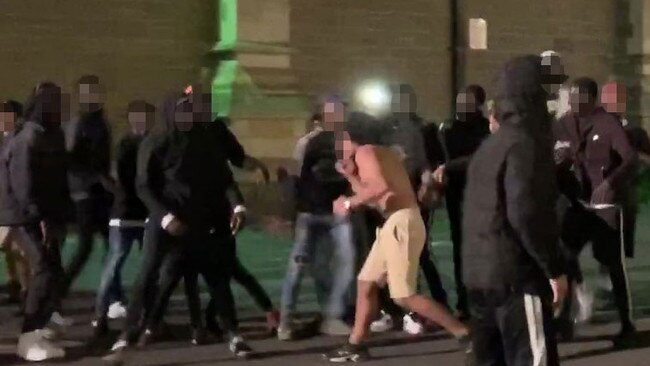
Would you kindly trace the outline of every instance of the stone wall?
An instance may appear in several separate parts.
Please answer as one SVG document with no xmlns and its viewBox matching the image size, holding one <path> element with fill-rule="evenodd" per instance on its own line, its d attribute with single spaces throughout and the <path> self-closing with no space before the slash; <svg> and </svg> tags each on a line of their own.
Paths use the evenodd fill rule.
<svg viewBox="0 0 650 366">
<path fill-rule="evenodd" d="M 214 37 L 214 19 L 216 14 L 213 1 L 197 0 L 170 1 L 162 0 L 63 0 L 53 1 L 31 0 L 3 1 L 0 13 L 0 98 L 24 99 L 37 82 L 47 79 L 57 82 L 68 91 L 73 91 L 74 82 L 84 73 L 97 73 L 107 88 L 107 111 L 114 127 L 119 130 L 126 125 L 124 109 L 129 101 L 136 98 L 144 98 L 157 104 L 160 98 L 173 88 L 177 88 L 196 78 L 200 61 Z"/>
<path fill-rule="evenodd" d="M 364 79 L 378 78 L 390 81 L 411 83 L 419 96 L 419 110 L 425 117 L 439 119 L 449 117 L 451 94 L 450 88 L 449 23 L 449 0 L 415 0 L 401 1 L 379 0 L 292 0 L 291 29 L 292 44 L 297 53 L 293 58 L 293 64 L 306 91 L 316 96 L 335 91 L 352 96 L 355 87 Z M 484 18 L 488 25 L 488 51 L 461 50 L 464 57 L 464 84 L 481 83 L 489 91 L 499 68 L 507 59 L 515 55 L 527 53 L 537 54 L 548 49 L 554 49 L 563 55 L 568 73 L 573 76 L 590 75 L 600 82 L 612 77 L 612 50 L 614 42 L 615 10 L 616 0 L 555 0 L 533 1 L 509 0 L 490 1 L 480 0 L 459 0 L 461 46 L 466 47 L 468 18 Z"/>
</svg>

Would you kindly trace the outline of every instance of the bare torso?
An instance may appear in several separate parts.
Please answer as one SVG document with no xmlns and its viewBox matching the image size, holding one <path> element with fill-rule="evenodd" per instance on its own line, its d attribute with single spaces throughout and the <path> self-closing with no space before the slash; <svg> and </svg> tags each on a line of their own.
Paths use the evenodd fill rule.
<svg viewBox="0 0 650 366">
<path fill-rule="evenodd" d="M 381 214 L 388 215 L 401 209 L 417 207 L 417 200 L 412 188 L 408 175 L 399 154 L 392 149 L 383 147 L 374 147 L 377 159 L 380 167 L 381 175 L 385 180 L 388 187 L 387 192 L 375 200 L 367 204 L 383 213 Z M 360 176 L 363 176 L 363 162 L 357 161 Z"/>
</svg>

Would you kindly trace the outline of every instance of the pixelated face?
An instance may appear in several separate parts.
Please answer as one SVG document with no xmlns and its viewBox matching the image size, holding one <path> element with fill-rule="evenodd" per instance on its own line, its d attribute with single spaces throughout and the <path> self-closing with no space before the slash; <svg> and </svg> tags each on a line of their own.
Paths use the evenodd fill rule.
<svg viewBox="0 0 650 366">
<path fill-rule="evenodd" d="M 354 154 L 356 150 L 357 144 L 352 141 L 348 132 L 344 131 L 337 133 L 335 142 L 336 154 L 337 158 L 341 160 L 347 160 L 351 158 Z"/>
<path fill-rule="evenodd" d="M 183 132 L 187 132 L 191 130 L 193 126 L 193 121 L 194 115 L 193 111 L 192 104 L 188 102 L 184 102 L 176 106 L 174 119 L 176 127 L 179 131 Z"/>
<path fill-rule="evenodd" d="M 0 132 L 5 133 L 10 133 L 14 131 L 15 127 L 16 116 L 15 113 L 8 111 L 2 111 L 4 112 L 0 112 Z"/>
<path fill-rule="evenodd" d="M 392 113 L 411 113 L 415 112 L 417 108 L 416 103 L 416 99 L 409 88 L 405 86 L 401 85 L 398 88 L 397 92 L 392 95 L 391 102 L 391 109 Z"/>
<path fill-rule="evenodd" d="M 103 104 L 104 100 L 104 94 L 102 86 L 99 84 L 79 84 L 79 100 L 80 104 L 84 105 L 89 106 L 90 110 L 100 109 Z"/>
<path fill-rule="evenodd" d="M 542 72 L 544 83 L 544 87 L 549 94 L 554 94 L 558 93 L 562 85 L 566 79 L 564 71 L 564 67 L 562 62 L 559 56 L 555 55 L 550 55 L 542 57 Z"/>
<path fill-rule="evenodd" d="M 580 115 L 584 115 L 590 112 L 593 106 L 593 101 L 586 88 L 581 88 L 574 86 L 570 90 L 569 99 L 571 110 L 579 114 Z"/>
<path fill-rule="evenodd" d="M 345 111 L 343 103 L 336 101 L 338 102 L 326 102 L 323 107 L 323 123 L 326 128 L 330 130 L 337 131 L 341 131 L 344 127 L 345 115 Z"/>
<path fill-rule="evenodd" d="M 128 112 L 128 120 L 131 127 L 133 131 L 137 134 L 143 134 L 147 132 L 150 127 L 151 123 L 152 115 L 143 109 L 144 110 L 136 110 Z"/>
<path fill-rule="evenodd" d="M 210 122 L 212 118 L 211 109 L 211 94 L 207 93 L 202 93 L 199 91 L 194 91 L 191 97 L 192 105 L 194 116 L 194 121 L 206 122 Z"/>
<path fill-rule="evenodd" d="M 625 113 L 627 104 L 626 103 L 626 89 L 623 85 L 615 83 L 609 83 L 604 86 L 602 90 L 601 97 L 601 103 L 607 112 L 615 114 L 621 115 Z"/>
<path fill-rule="evenodd" d="M 468 115 L 477 112 L 477 104 L 475 96 L 471 93 L 462 92 L 457 95 L 456 102 L 456 110 L 459 120 L 465 121 Z"/>
</svg>

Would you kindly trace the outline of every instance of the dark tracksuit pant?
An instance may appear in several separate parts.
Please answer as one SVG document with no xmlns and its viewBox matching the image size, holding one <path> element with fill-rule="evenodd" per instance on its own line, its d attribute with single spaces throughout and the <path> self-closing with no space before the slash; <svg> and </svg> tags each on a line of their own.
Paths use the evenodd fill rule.
<svg viewBox="0 0 650 366">
<path fill-rule="evenodd" d="M 462 190 L 457 190 L 449 189 L 446 193 L 446 206 L 450 225 L 451 237 L 453 248 L 454 274 L 457 294 L 457 310 L 466 315 L 468 314 L 466 289 L 463 283 L 462 274 L 462 205 L 463 203 L 462 198 L 463 194 Z"/>
<path fill-rule="evenodd" d="M 567 212 L 562 227 L 562 239 L 569 253 L 568 264 L 568 272 L 569 280 L 581 282 L 582 278 L 578 263 L 579 254 L 587 243 L 591 242 L 595 259 L 600 263 L 608 267 L 613 288 L 617 308 L 623 328 L 627 329 L 632 326 L 631 299 L 627 274 L 625 264 L 625 260 L 623 238 L 620 231 L 621 225 L 618 209 L 610 208 L 599 210 L 591 210 L 574 204 Z"/>
<path fill-rule="evenodd" d="M 520 292 L 468 289 L 468 293 L 473 339 L 473 353 L 476 366 L 552 366 L 559 365 L 559 360 L 553 325 L 552 300 L 550 296 L 542 296 Z"/>
<path fill-rule="evenodd" d="M 108 226 L 111 203 L 107 193 L 101 189 L 97 188 L 98 192 L 91 195 L 91 197 L 77 201 L 75 203 L 76 222 L 78 231 L 78 245 L 69 264 L 66 269 L 66 275 L 64 292 L 68 292 L 74 281 L 83 269 L 87 262 L 92 252 L 95 234 L 100 233 L 107 249 L 108 243 L 109 231 Z"/>
<path fill-rule="evenodd" d="M 44 243 L 41 230 L 38 224 L 31 224 L 16 228 L 17 241 L 30 264 L 31 274 L 30 284 L 27 291 L 25 307 L 25 314 L 22 332 L 24 333 L 44 328 L 48 323 L 53 311 L 57 310 L 60 305 L 59 282 L 63 273 L 60 256 L 60 243 Z"/>
<path fill-rule="evenodd" d="M 230 281 L 236 260 L 235 240 L 227 228 L 218 232 L 209 234 L 209 229 L 202 232 L 189 232 L 180 237 L 172 237 L 162 230 L 160 235 L 162 251 L 166 252 L 162 260 L 160 270 L 159 289 L 155 297 L 151 311 L 145 319 L 145 328 L 150 329 L 156 329 L 164 314 L 170 297 L 182 277 L 191 278 L 198 274 L 202 275 L 215 302 L 215 306 L 219 322 L 226 335 L 231 337 L 237 334 L 237 318 L 233 295 L 230 286 Z M 197 304 L 190 303 L 192 323 L 200 323 L 200 314 L 196 314 Z M 194 297 L 190 296 L 191 302 Z"/>
</svg>

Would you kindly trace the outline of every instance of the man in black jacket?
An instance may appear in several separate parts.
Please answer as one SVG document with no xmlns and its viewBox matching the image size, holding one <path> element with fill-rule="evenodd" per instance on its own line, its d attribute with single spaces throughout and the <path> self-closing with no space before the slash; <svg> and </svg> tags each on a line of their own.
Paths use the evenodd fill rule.
<svg viewBox="0 0 650 366">
<path fill-rule="evenodd" d="M 118 143 L 117 156 L 117 168 L 118 194 L 115 198 L 113 210 L 109 224 L 109 255 L 105 265 L 96 299 L 95 312 L 95 318 L 92 323 L 95 337 L 106 334 L 108 330 L 108 318 L 118 318 L 125 317 L 126 310 L 124 306 L 126 300 L 123 292 L 121 278 L 121 270 L 130 252 L 133 243 L 137 241 L 142 245 L 144 230 L 144 224 L 148 213 L 146 208 L 137 195 L 135 184 L 138 149 L 154 119 L 155 107 L 144 101 L 134 101 L 129 104 L 127 111 L 131 131 Z"/>
<path fill-rule="evenodd" d="M 321 327 L 321 333 L 332 335 L 348 335 L 351 328 L 342 320 L 347 307 L 347 294 L 354 281 L 354 270 L 356 254 L 352 233 L 352 225 L 349 218 L 333 215 L 332 204 L 335 199 L 349 190 L 349 184 L 341 174 L 336 171 L 336 133 L 344 129 L 344 107 L 340 100 L 333 98 L 324 103 L 323 124 L 324 130 L 310 139 L 306 146 L 300 173 L 296 186 L 297 219 L 295 225 L 295 236 L 293 249 L 288 262 L 288 267 L 282 290 L 280 327 L 277 336 L 281 340 L 290 340 L 294 337 L 293 318 L 298 299 L 300 285 L 305 272 L 310 271 L 317 285 L 321 290 L 317 292 L 325 319 Z M 332 247 L 326 252 L 334 255 L 323 255 L 323 251 L 317 249 L 324 244 Z"/>
<path fill-rule="evenodd" d="M 555 155 L 562 191 L 572 203 L 564 218 L 562 238 L 570 253 L 569 268 L 569 277 L 578 285 L 583 284 L 578 264 L 578 255 L 588 242 L 592 243 L 595 258 L 602 264 L 608 267 L 622 326 L 621 332 L 615 340 L 615 344 L 622 347 L 630 345 L 635 341 L 635 330 L 632 322 L 631 303 L 628 280 L 625 267 L 624 244 L 620 234 L 619 209 L 636 161 L 636 155 L 619 120 L 597 105 L 598 89 L 596 82 L 588 78 L 578 78 L 572 84 L 570 94 L 571 112 L 562 117 L 555 126 Z"/>
<path fill-rule="evenodd" d="M 138 166 L 136 184 L 138 194 L 150 212 L 146 226 L 142 265 L 133 289 L 133 293 L 122 335 L 113 348 L 119 354 L 139 331 L 143 302 L 153 300 L 143 324 L 145 329 L 152 331 L 161 320 L 170 296 L 183 275 L 198 271 L 205 278 L 213 298 L 218 301 L 217 307 L 220 323 L 229 342 L 229 349 L 238 357 L 247 357 L 251 350 L 239 335 L 233 297 L 229 284 L 235 260 L 235 242 L 230 224 L 231 212 L 226 190 L 234 183 L 227 161 L 227 153 L 215 143 L 215 131 L 209 128 L 210 115 L 209 104 L 202 100 L 202 95 L 195 91 L 190 95 L 176 93 L 166 99 L 162 108 L 158 129 L 151 133 L 143 142 L 138 155 Z M 160 275 L 158 292 L 152 285 L 152 278 L 157 278 L 158 270 Z"/>
<path fill-rule="evenodd" d="M 27 293 L 24 323 L 18 346 L 18 355 L 25 360 L 34 361 L 64 357 L 65 351 L 47 340 L 45 328 L 58 305 L 57 280 L 62 274 L 60 263 L 59 246 L 63 239 L 64 226 L 70 210 L 64 134 L 61 129 L 61 89 L 54 84 L 47 82 L 38 86 L 28 108 L 30 112 L 21 130 L 3 146 L 1 167 L 0 226 L 13 226 L 19 243 L 31 266 L 31 278 Z"/>
<path fill-rule="evenodd" d="M 550 120 L 545 103 L 546 93 L 542 86 L 541 59 L 535 56 L 517 57 L 508 62 L 500 75 L 496 98 L 496 117 L 500 123 L 500 130 L 485 141 L 475 154 L 469 168 L 464 207 L 463 230 L 463 275 L 468 294 L 472 324 L 474 351 L 478 365 L 558 365 L 559 361 L 552 324 L 552 302 L 557 304 L 563 299 L 567 285 L 559 249 L 559 233 L 554 204 L 557 198 L 552 149 L 552 137 Z"/>
<path fill-rule="evenodd" d="M 102 103 L 103 94 L 98 77 L 93 75 L 86 75 L 81 77 L 78 83 L 80 104 L 80 114 L 78 118 L 67 125 L 66 132 L 67 147 L 70 158 L 69 181 L 72 200 L 75 204 L 77 227 L 79 236 L 77 249 L 66 269 L 66 280 L 64 292 L 68 292 L 74 281 L 85 265 L 91 253 L 95 233 L 100 233 L 107 244 L 108 237 L 108 225 L 112 196 L 109 190 L 114 190 L 115 185 L 109 174 L 111 161 L 111 135 L 109 126 L 105 118 Z"/>
<path fill-rule="evenodd" d="M 462 262 L 461 258 L 462 236 L 462 212 L 463 194 L 465 189 L 467 169 L 473 155 L 485 138 L 490 134 L 489 127 L 489 122 L 483 115 L 482 110 L 486 97 L 484 89 L 477 85 L 470 85 L 465 90 L 458 94 L 456 101 L 456 119 L 448 129 L 444 129 L 441 134 L 443 145 L 446 149 L 446 161 L 435 170 L 434 177 L 438 184 L 445 185 L 446 208 L 448 213 L 453 248 L 454 270 L 458 302 L 457 309 L 462 319 L 468 316 L 467 300 L 466 291 L 462 281 Z"/>
</svg>

